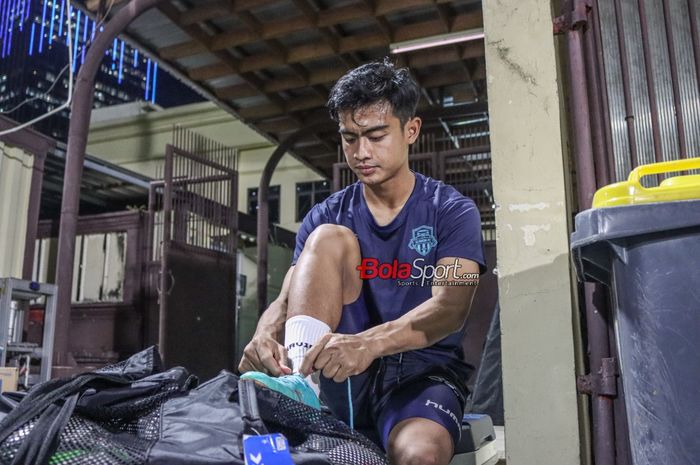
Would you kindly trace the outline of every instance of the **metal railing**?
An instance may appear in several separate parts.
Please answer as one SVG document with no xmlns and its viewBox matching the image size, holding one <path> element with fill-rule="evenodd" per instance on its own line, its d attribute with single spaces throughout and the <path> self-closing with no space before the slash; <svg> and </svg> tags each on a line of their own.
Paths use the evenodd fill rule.
<svg viewBox="0 0 700 465">
<path fill-rule="evenodd" d="M 484 241 L 495 241 L 495 217 L 491 173 L 491 159 L 488 127 L 485 123 L 480 125 L 462 128 L 452 132 L 452 138 L 438 138 L 432 133 L 420 137 L 409 156 L 409 165 L 411 170 L 442 181 L 454 187 L 462 194 L 473 199 L 480 211 Z M 346 162 L 340 162 L 333 165 L 333 192 L 339 191 L 358 180 Z"/>
</svg>

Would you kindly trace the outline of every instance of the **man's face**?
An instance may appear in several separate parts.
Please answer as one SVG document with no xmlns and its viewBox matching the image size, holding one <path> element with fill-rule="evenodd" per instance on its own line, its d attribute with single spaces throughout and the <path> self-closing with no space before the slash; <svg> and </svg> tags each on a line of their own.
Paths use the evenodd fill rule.
<svg viewBox="0 0 700 465">
<path fill-rule="evenodd" d="M 384 103 L 379 103 L 361 108 L 353 113 L 349 111 L 340 113 L 339 124 L 343 150 L 348 164 L 361 182 L 370 185 L 377 185 L 393 177 L 408 164 L 408 147 L 417 139 L 422 121 L 418 118 L 412 118 L 402 127 L 399 119 L 394 115 L 390 104 Z"/>
</svg>

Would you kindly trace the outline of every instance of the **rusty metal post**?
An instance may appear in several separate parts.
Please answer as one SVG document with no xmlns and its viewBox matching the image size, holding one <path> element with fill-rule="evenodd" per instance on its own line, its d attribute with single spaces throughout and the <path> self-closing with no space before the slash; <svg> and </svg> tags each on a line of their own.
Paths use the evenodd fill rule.
<svg viewBox="0 0 700 465">
<path fill-rule="evenodd" d="M 40 211 L 41 196 L 43 180 L 44 166 L 47 153 L 35 153 L 32 174 L 28 216 L 27 221 L 27 227 L 25 237 L 25 246 L 23 264 L 22 279 L 27 280 L 31 280 L 32 278 L 38 226 Z"/>
<path fill-rule="evenodd" d="M 69 359 L 68 348 L 71 311 L 71 294 L 74 266 L 75 241 L 79 211 L 80 189 L 84 159 L 94 94 L 94 83 L 96 74 L 106 51 L 112 44 L 114 38 L 126 28 L 140 14 L 158 4 L 161 0 L 132 0 L 121 8 L 110 21 L 105 24 L 104 30 L 97 34 L 78 73 L 71 109 L 61 212 L 56 278 L 58 288 L 57 301 L 57 311 L 54 346 L 54 364 L 59 365 L 65 364 Z"/>
<path fill-rule="evenodd" d="M 303 128 L 292 134 L 281 143 L 269 158 L 261 176 L 258 192 L 257 233 L 257 280 L 257 294 L 258 311 L 261 315 L 268 306 L 267 298 L 269 233 L 270 228 L 269 221 L 269 187 L 274 170 L 285 153 L 290 150 L 299 139 L 315 132 L 332 128 L 333 124 L 330 120 L 327 122 L 314 124 Z"/>
<path fill-rule="evenodd" d="M 611 183 L 611 173 L 609 172 L 607 159 L 608 151 L 604 128 L 604 115 L 605 108 L 603 104 L 602 93 L 606 91 L 601 84 L 601 75 L 603 70 L 599 69 L 597 61 L 595 30 L 590 23 L 584 35 L 586 70 L 590 92 L 588 96 L 589 100 L 589 106 L 591 117 L 591 127 L 593 146 L 593 155 L 595 163 L 595 178 L 598 187 Z M 594 15 L 593 10 L 589 14 Z"/>
<path fill-rule="evenodd" d="M 589 83 L 600 92 L 599 76 L 595 75 L 597 68 L 593 62 L 595 58 L 594 37 L 585 37 L 585 33 L 592 34 L 589 15 L 590 9 L 586 0 L 573 0 L 562 3 L 562 15 L 555 22 L 555 31 L 566 33 L 571 97 L 571 120 L 573 144 L 576 164 L 577 184 L 579 210 L 589 209 L 597 186 L 596 175 L 606 177 L 607 171 L 603 153 L 594 153 L 594 141 L 596 151 L 604 150 L 604 137 L 598 96 L 594 95 L 589 99 Z M 607 323 L 605 317 L 607 310 L 604 290 L 600 284 L 584 283 L 583 294 L 588 336 L 589 374 L 579 378 L 579 391 L 591 395 L 593 423 L 593 454 L 596 465 L 615 465 L 615 436 L 613 411 L 614 387 L 614 360 L 610 358 L 610 352 Z M 591 101 L 596 114 L 591 114 Z"/>
<path fill-rule="evenodd" d="M 161 266 L 159 280 L 160 285 L 159 294 L 159 312 L 158 343 L 162 359 L 167 362 L 167 353 L 169 348 L 168 333 L 168 312 L 167 297 L 170 292 L 171 280 L 168 259 L 168 251 L 170 246 L 172 230 L 173 192 L 173 146 L 167 143 L 164 171 L 164 176 L 163 225 L 163 235 L 161 245 Z"/>
</svg>

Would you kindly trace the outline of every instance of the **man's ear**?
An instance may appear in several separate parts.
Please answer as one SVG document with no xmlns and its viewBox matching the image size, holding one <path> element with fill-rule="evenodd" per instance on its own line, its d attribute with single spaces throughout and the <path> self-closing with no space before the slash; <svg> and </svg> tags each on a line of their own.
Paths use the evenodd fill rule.
<svg viewBox="0 0 700 465">
<path fill-rule="evenodd" d="M 418 117 L 412 117 L 406 124 L 405 131 L 408 137 L 408 143 L 413 144 L 417 139 L 420 133 L 421 126 L 423 121 Z"/>
</svg>

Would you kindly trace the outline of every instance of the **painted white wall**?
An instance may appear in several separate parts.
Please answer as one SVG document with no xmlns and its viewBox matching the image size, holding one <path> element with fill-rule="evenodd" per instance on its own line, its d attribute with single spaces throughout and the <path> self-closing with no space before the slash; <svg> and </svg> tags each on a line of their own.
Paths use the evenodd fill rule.
<svg viewBox="0 0 700 465">
<path fill-rule="evenodd" d="M 496 2 L 483 2 L 485 42 L 491 137 L 493 185 L 496 205 L 498 286 L 501 314 L 503 387 L 504 395 L 506 460 L 509 465 L 578 465 L 582 464 L 580 421 L 576 388 L 576 309 L 573 293 L 575 287 L 570 270 L 569 240 L 571 210 L 567 189 L 566 143 L 563 136 L 566 126 L 566 115 L 560 111 L 562 104 L 556 43 L 551 30 L 553 7 L 552 0 L 500 0 Z"/>
<path fill-rule="evenodd" d="M 0 142 L 0 277 L 22 278 L 23 258 L 28 214 L 32 172 L 34 160 L 32 155 L 18 148 L 10 146 Z"/>
</svg>

